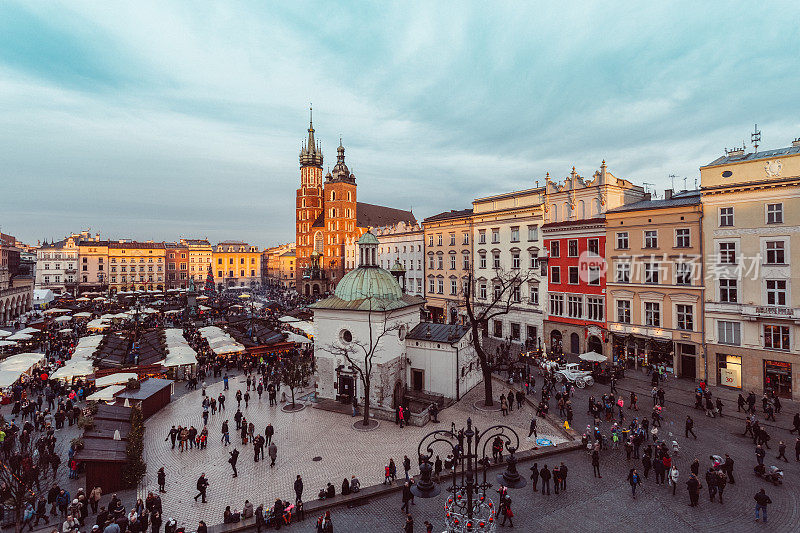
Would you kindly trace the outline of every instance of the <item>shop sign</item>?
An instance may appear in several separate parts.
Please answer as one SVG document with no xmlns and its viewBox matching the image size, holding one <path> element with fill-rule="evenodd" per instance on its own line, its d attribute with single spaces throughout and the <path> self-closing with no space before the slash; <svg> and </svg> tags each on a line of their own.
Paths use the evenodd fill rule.
<svg viewBox="0 0 800 533">
<path fill-rule="evenodd" d="M 741 372 L 740 367 L 735 369 L 727 368 L 720 368 L 720 377 L 721 385 L 737 388 L 741 388 Z"/>
<path fill-rule="evenodd" d="M 767 365 L 784 368 L 784 369 L 791 370 L 791 363 L 787 362 L 780 361 L 764 360 Z"/>
</svg>

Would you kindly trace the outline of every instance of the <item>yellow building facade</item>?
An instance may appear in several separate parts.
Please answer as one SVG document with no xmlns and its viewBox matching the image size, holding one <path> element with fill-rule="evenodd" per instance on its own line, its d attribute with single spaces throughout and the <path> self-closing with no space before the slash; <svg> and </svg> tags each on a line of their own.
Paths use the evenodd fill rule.
<svg viewBox="0 0 800 533">
<path fill-rule="evenodd" d="M 108 243 L 109 283 L 109 293 L 149 290 L 163 291 L 165 286 L 165 273 L 166 249 L 164 243 L 144 242 L 119 241 Z"/>
<path fill-rule="evenodd" d="M 703 301 L 704 285 L 702 271 L 702 205 L 699 191 L 684 191 L 673 196 L 672 191 L 667 191 L 664 199 L 639 201 L 606 212 L 606 316 L 614 361 L 634 367 L 662 362 L 677 375 L 689 379 L 702 379 L 705 371 L 703 356 Z"/>
<path fill-rule="evenodd" d="M 701 168 L 705 270 L 705 326 L 710 383 L 757 394 L 772 391 L 783 397 L 800 400 L 800 263 L 791 261 L 791 250 L 800 250 L 800 140 L 796 140 L 791 147 L 745 154 L 743 150 L 732 151 Z"/>
<path fill-rule="evenodd" d="M 214 246 L 212 253 L 212 267 L 214 275 L 214 280 L 219 291 L 236 287 L 257 288 L 261 286 L 261 259 L 262 255 L 257 246 L 253 246 L 241 241 L 225 241 Z"/>
<path fill-rule="evenodd" d="M 466 311 L 464 301 L 464 288 L 471 270 L 473 250 L 472 234 L 473 230 L 472 218 L 473 209 L 446 212 L 424 219 L 425 271 L 427 308 L 431 321 L 447 323 L 463 323 L 466 319 Z"/>
</svg>

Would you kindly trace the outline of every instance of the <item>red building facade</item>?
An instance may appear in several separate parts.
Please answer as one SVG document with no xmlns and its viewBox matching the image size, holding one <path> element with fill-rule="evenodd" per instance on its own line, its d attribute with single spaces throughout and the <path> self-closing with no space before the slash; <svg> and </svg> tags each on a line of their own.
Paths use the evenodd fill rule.
<svg viewBox="0 0 800 533">
<path fill-rule="evenodd" d="M 548 300 L 545 308 L 544 337 L 548 347 L 555 353 L 579 354 L 591 351 L 608 356 L 606 322 L 605 218 L 592 218 L 581 220 L 549 223 L 542 226 L 544 246 L 547 252 L 547 280 Z"/>
</svg>

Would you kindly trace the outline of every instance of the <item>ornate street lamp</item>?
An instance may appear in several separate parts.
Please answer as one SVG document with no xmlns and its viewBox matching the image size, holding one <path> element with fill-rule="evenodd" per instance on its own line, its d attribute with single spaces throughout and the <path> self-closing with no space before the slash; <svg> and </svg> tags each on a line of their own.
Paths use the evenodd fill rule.
<svg viewBox="0 0 800 533">
<path fill-rule="evenodd" d="M 423 437 L 418 446 L 418 452 L 420 459 L 420 480 L 410 489 L 414 494 L 422 498 L 430 498 L 440 494 L 440 488 L 432 481 L 431 474 L 433 469 L 430 461 L 434 454 L 434 447 L 439 443 L 452 451 L 455 462 L 452 485 L 446 489 L 451 493 L 444 507 L 447 532 L 489 532 L 495 530 L 497 508 L 487 494 L 487 490 L 493 486 L 487 479 L 487 471 L 491 462 L 486 454 L 487 447 L 494 444 L 495 439 L 499 438 L 503 446 L 510 454 L 506 470 L 496 476 L 498 483 L 509 488 L 523 488 L 527 481 L 517 473 L 515 452 L 519 449 L 519 435 L 511 428 L 504 425 L 495 425 L 481 432 L 472 427 L 472 420 L 468 417 L 466 428 L 457 433 L 453 430 L 436 430 Z M 482 480 L 478 481 L 478 474 L 482 470 Z"/>
</svg>

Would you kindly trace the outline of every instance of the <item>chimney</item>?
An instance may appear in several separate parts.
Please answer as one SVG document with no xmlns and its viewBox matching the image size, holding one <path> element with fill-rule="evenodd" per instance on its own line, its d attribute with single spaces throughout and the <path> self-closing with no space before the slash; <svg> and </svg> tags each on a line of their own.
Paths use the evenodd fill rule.
<svg viewBox="0 0 800 533">
<path fill-rule="evenodd" d="M 795 147 L 800 147 L 800 137 L 798 137 L 792 142 L 792 146 Z"/>
<path fill-rule="evenodd" d="M 666 200 L 670 200 L 672 197 L 673 193 L 673 189 L 666 189 L 665 192 L 664 199 Z"/>
</svg>

